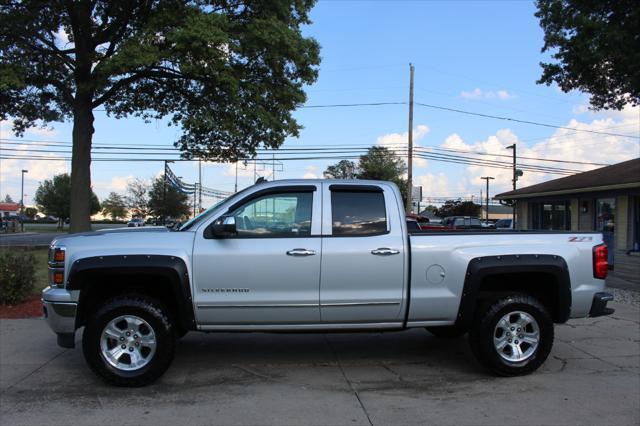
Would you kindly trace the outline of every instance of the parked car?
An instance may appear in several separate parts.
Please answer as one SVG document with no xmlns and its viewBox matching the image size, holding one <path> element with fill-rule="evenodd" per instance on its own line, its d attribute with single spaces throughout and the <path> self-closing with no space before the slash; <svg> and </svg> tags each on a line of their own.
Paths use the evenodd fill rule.
<svg viewBox="0 0 640 426">
<path fill-rule="evenodd" d="M 596 317 L 613 313 L 606 305 L 613 295 L 603 292 L 607 268 L 607 248 L 600 233 L 576 232 L 536 233 L 467 233 L 450 230 L 429 233 L 408 231 L 400 191 L 394 183 L 368 180 L 288 180 L 256 184 L 234 195 L 173 231 L 160 227 L 138 232 L 116 229 L 95 231 L 89 239 L 84 234 L 60 236 L 50 244 L 50 285 L 42 293 L 45 315 L 61 347 L 74 348 L 76 330 L 84 327 L 82 338 L 83 355 L 91 369 L 106 381 L 119 386 L 141 386 L 153 382 L 170 367 L 179 337 L 190 331 L 289 331 L 399 330 L 424 327 L 437 337 L 453 337 L 468 334 L 472 352 L 489 371 L 502 376 L 527 375 L 541 366 L 549 355 L 554 341 L 554 323 L 563 323 L 571 318 Z"/>
<path fill-rule="evenodd" d="M 127 223 L 127 227 L 140 227 L 145 226 L 145 222 L 144 219 L 140 218 L 133 218 L 132 220 Z"/>
<path fill-rule="evenodd" d="M 451 216 L 449 217 L 445 217 L 442 222 L 443 226 L 450 229 L 483 229 L 482 223 L 480 219 L 476 217 L 466 216 Z"/>
<path fill-rule="evenodd" d="M 511 219 L 499 219 L 495 224 L 495 228 L 498 230 L 513 230 L 513 220 Z"/>
</svg>

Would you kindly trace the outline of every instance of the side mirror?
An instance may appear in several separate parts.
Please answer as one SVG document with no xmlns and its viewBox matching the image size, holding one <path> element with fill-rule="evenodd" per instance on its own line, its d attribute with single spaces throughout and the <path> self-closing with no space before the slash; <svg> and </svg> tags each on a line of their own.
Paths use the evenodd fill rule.
<svg viewBox="0 0 640 426">
<path fill-rule="evenodd" d="M 218 239 L 223 238 L 232 237 L 237 235 L 236 225 L 235 221 L 235 217 L 231 216 L 222 216 L 213 223 L 206 228 L 204 233 L 204 237 L 208 239 Z"/>
</svg>

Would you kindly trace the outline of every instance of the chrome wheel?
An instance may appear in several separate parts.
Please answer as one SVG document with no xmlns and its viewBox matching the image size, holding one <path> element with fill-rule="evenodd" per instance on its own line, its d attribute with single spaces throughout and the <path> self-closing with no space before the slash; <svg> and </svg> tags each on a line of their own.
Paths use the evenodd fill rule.
<svg viewBox="0 0 640 426">
<path fill-rule="evenodd" d="M 539 345 L 540 337 L 540 329 L 538 324 L 532 315 L 522 311 L 515 311 L 506 314 L 498 321 L 494 329 L 493 337 L 493 341 L 495 349 L 501 358 L 509 362 L 516 363 L 524 361 L 531 357 L 536 351 Z"/>
<path fill-rule="evenodd" d="M 153 328 L 142 318 L 132 315 L 123 315 L 115 318 L 108 322 L 101 335 L 100 342 L 100 350 L 102 357 L 113 367 L 125 371 L 131 371 L 140 369 L 146 366 L 152 359 L 156 350 L 156 337 Z"/>
</svg>

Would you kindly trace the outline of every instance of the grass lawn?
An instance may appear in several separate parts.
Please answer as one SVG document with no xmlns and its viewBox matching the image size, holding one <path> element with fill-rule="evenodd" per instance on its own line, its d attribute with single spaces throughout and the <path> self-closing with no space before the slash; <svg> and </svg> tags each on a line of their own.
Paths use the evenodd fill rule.
<svg viewBox="0 0 640 426">
<path fill-rule="evenodd" d="M 42 290 L 48 285 L 48 267 L 47 263 L 48 259 L 48 248 L 44 247 L 45 248 L 39 248 L 27 249 L 34 254 L 36 260 L 35 265 L 35 277 L 33 289 L 35 295 L 39 295 Z"/>
</svg>

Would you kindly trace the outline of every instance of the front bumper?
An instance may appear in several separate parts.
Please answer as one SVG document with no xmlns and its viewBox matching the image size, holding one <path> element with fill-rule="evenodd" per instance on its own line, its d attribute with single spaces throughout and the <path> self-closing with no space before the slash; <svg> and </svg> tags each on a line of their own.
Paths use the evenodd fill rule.
<svg viewBox="0 0 640 426">
<path fill-rule="evenodd" d="M 589 314 L 590 317 L 596 317 L 608 315 L 614 314 L 615 310 L 606 306 L 608 302 L 613 300 L 613 295 L 609 293 L 603 292 L 599 292 L 594 294 L 591 308 Z"/>
<path fill-rule="evenodd" d="M 67 348 L 74 348 L 76 315 L 77 307 L 77 302 L 71 299 L 71 293 L 64 289 L 48 287 L 42 291 L 42 300 L 45 319 L 50 327 L 58 335 L 58 345 Z"/>
</svg>

